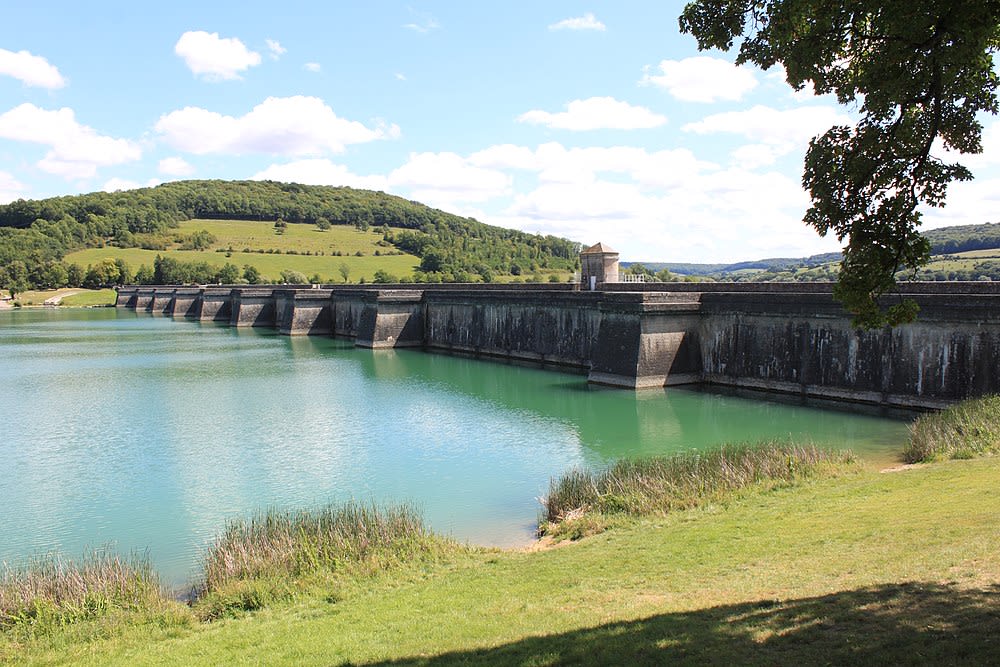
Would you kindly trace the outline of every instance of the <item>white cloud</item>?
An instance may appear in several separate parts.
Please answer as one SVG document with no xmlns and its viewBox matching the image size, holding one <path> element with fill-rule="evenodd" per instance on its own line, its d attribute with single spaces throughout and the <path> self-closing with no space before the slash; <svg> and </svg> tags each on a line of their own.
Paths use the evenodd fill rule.
<svg viewBox="0 0 1000 667">
<path fill-rule="evenodd" d="M 182 158 L 177 156 L 165 158 L 160 160 L 158 164 L 158 171 L 162 174 L 173 176 L 187 176 L 193 174 L 195 171 L 194 167 Z"/>
<path fill-rule="evenodd" d="M 644 188 L 681 188 L 688 180 L 705 171 L 712 171 L 717 168 L 714 164 L 698 160 L 688 149 L 663 150 L 650 153 L 646 149 L 628 146 L 567 148 L 556 142 L 539 145 L 536 150 L 508 144 L 494 146 L 470 155 L 467 161 L 472 165 L 495 169 L 516 169 L 537 172 L 539 181 L 546 183 L 586 183 L 596 181 L 599 174 L 610 173 L 625 175 Z"/>
<path fill-rule="evenodd" d="M 411 154 L 407 163 L 391 172 L 388 177 L 388 184 L 392 187 L 408 188 L 416 199 L 437 205 L 443 205 L 458 201 L 484 201 L 509 193 L 511 184 L 511 177 L 497 170 L 474 166 L 454 152 Z"/>
<path fill-rule="evenodd" d="M 511 214 L 530 218 L 560 221 L 599 219 L 608 222 L 642 218 L 651 211 L 652 201 L 643 196 L 634 184 L 602 182 L 578 183 L 551 183 L 543 184 L 528 194 L 517 196 L 509 210 Z"/>
<path fill-rule="evenodd" d="M 34 55 L 25 50 L 14 52 L 0 48 L 0 75 L 10 76 L 21 81 L 24 85 L 52 89 L 57 89 L 66 86 L 66 81 L 57 68 L 49 63 L 44 57 Z"/>
<path fill-rule="evenodd" d="M 735 65 L 725 60 L 704 56 L 698 56 L 679 60 L 662 60 L 657 67 L 659 73 L 651 73 L 650 68 L 646 68 L 640 84 L 651 85 L 665 89 L 673 96 L 681 101 L 702 102 L 714 102 L 718 100 L 737 101 L 758 85 L 755 73 L 748 67 Z"/>
<path fill-rule="evenodd" d="M 949 185 L 947 203 L 943 208 L 922 207 L 924 226 L 930 228 L 963 224 L 980 224 L 988 222 L 1000 222 L 1000 176 L 990 178 L 980 178 L 966 182 L 955 182 Z"/>
<path fill-rule="evenodd" d="M 387 188 L 386 178 L 382 176 L 361 176 L 351 173 L 347 167 L 334 163 L 327 159 L 306 159 L 283 164 L 273 164 L 252 176 L 251 180 L 270 180 L 284 182 L 291 182 L 312 185 L 329 185 L 378 190 L 383 190 Z"/>
<path fill-rule="evenodd" d="M 748 144 L 735 149 L 731 154 L 731 158 L 734 165 L 740 168 L 747 169 L 752 169 L 773 164 L 782 153 L 776 149 L 774 145 L 762 144 Z"/>
<path fill-rule="evenodd" d="M 333 110 L 317 97 L 294 96 L 285 98 L 270 97 L 241 117 L 228 116 L 196 107 L 190 107 L 164 114 L 154 126 L 165 142 L 177 149 L 196 154 L 245 154 L 256 153 L 293 156 L 318 155 L 343 151 L 347 145 L 399 136 L 399 128 L 395 125 L 380 125 L 370 128 L 357 121 L 351 121 L 338 117 Z"/>
<path fill-rule="evenodd" d="M 270 57 L 275 60 L 279 59 L 279 57 L 288 51 L 276 40 L 268 38 L 264 40 L 269 52 Z"/>
<path fill-rule="evenodd" d="M 419 20 L 409 23 L 403 25 L 404 28 L 424 34 L 440 28 L 440 24 L 433 18 L 429 16 L 422 16 Z"/>
<path fill-rule="evenodd" d="M 575 100 L 566 105 L 566 111 L 555 113 L 539 110 L 532 110 L 520 115 L 517 119 L 520 122 L 544 125 L 552 128 L 579 131 L 603 129 L 647 129 L 661 126 L 667 122 L 667 118 L 641 106 L 634 106 L 610 97 L 593 97 L 583 100 Z"/>
<path fill-rule="evenodd" d="M 498 169 L 521 169 L 528 170 L 538 168 L 539 160 L 534 151 L 526 147 L 509 144 L 491 146 L 469 156 L 470 165 Z"/>
<path fill-rule="evenodd" d="M 802 212 L 807 204 L 807 197 L 796 181 L 779 174 L 754 174 L 739 169 L 703 173 L 687 178 L 683 186 L 662 191 L 648 190 L 638 184 L 599 180 L 583 183 L 543 183 L 525 194 L 516 196 L 508 209 L 498 216 L 483 216 L 484 221 L 536 232 L 563 235 L 587 243 L 603 241 L 618 249 L 626 260 L 667 261 L 733 261 L 774 256 L 795 256 L 837 250 L 836 239 L 823 239 L 801 222 Z"/>
<path fill-rule="evenodd" d="M 305 70 L 315 73 L 319 73 L 322 71 L 322 67 L 320 63 L 312 62 L 308 62 L 303 65 Z"/>
<path fill-rule="evenodd" d="M 142 183 L 132 180 L 114 177 L 104 183 L 101 188 L 104 192 L 111 192 L 131 190 L 146 187 L 152 187 L 160 184 L 159 179 L 150 179 L 144 183 Z"/>
<path fill-rule="evenodd" d="M 41 144 L 51 148 L 36 165 L 45 172 L 62 176 L 68 179 L 80 179 L 94 177 L 98 167 L 120 164 L 141 159 L 141 148 L 128 140 L 99 135 L 93 128 L 77 123 L 73 109 L 45 110 L 27 102 L 0 115 L 0 138 Z"/>
<path fill-rule="evenodd" d="M 8 203 L 16 199 L 23 197 L 26 190 L 26 186 L 17 180 L 14 176 L 9 173 L 4 171 L 0 171 L 0 205 Z"/>
<path fill-rule="evenodd" d="M 603 240 L 634 260 L 730 261 L 782 255 L 795 256 L 838 249 L 835 239 L 822 239 L 800 221 L 809 200 L 796 179 L 775 173 L 758 174 L 742 168 L 722 169 L 684 149 L 650 151 L 639 146 L 567 147 L 553 141 L 533 148 L 509 144 L 492 146 L 463 157 L 453 154 L 431 154 L 442 166 L 416 156 L 406 167 L 421 179 L 390 178 L 390 184 L 414 197 L 453 210 L 467 212 L 462 203 L 478 181 L 469 175 L 474 167 L 491 173 L 479 188 L 482 201 L 492 198 L 493 205 L 503 204 L 503 209 L 477 212 L 476 217 L 487 222 L 534 232 L 557 234 L 589 243 Z M 434 191 L 444 181 L 455 183 L 462 196 Z M 520 172 L 515 183 L 511 171 Z"/>
<path fill-rule="evenodd" d="M 786 154 L 798 147 L 804 147 L 810 139 L 837 124 L 850 124 L 851 120 L 841 111 L 833 107 L 819 106 L 799 107 L 787 110 L 777 110 L 760 104 L 747 110 L 710 115 L 703 120 L 685 125 L 682 130 L 702 135 L 728 133 L 741 135 L 752 141 L 770 146 L 774 156 Z"/>
<path fill-rule="evenodd" d="M 397 72 L 394 75 L 397 80 L 401 81 L 405 81 L 408 79 L 407 78 L 403 73 Z"/>
<path fill-rule="evenodd" d="M 582 16 L 564 19 L 548 26 L 548 30 L 585 30 L 606 31 L 606 25 L 595 18 L 595 14 L 588 12 Z"/>
<path fill-rule="evenodd" d="M 237 38 L 220 38 L 218 33 L 210 33 L 203 31 L 189 31 L 182 34 L 174 48 L 176 54 L 182 58 L 193 73 L 209 81 L 240 79 L 240 73 L 261 63 L 261 57 L 259 53 L 250 50 Z"/>
</svg>

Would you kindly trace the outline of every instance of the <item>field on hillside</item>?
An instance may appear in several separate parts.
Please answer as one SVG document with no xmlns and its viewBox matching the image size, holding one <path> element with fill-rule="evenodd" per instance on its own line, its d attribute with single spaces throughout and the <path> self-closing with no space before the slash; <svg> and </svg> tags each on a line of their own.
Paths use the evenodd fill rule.
<svg viewBox="0 0 1000 667">
<path fill-rule="evenodd" d="M 959 279 L 968 280 L 1000 279 L 1000 249 L 993 248 L 932 256 L 927 265 L 921 269 L 918 275 L 918 279 L 925 280 Z"/>
<path fill-rule="evenodd" d="M 141 265 L 151 266 L 157 254 L 188 262 L 205 262 L 214 267 L 220 267 L 229 262 L 241 268 L 248 264 L 257 268 L 266 278 L 277 280 L 282 270 L 298 271 L 309 277 L 318 274 L 326 282 L 345 282 L 339 268 L 344 264 L 349 268 L 348 281 L 372 280 L 376 271 L 382 270 L 400 277 L 410 275 L 419 264 L 419 258 L 406 254 L 385 255 L 398 250 L 377 245 L 383 236 L 377 231 L 362 232 L 353 227 L 335 226 L 326 231 L 319 230 L 315 225 L 289 224 L 282 235 L 276 233 L 272 222 L 219 220 L 190 220 L 182 223 L 175 235 L 181 238 L 203 230 L 217 238 L 206 250 L 180 250 L 181 243 L 171 243 L 166 250 L 109 247 L 87 249 L 67 254 L 65 262 L 85 266 L 97 263 L 106 258 L 125 260 L 134 272 Z"/>
<path fill-rule="evenodd" d="M 1000 249 L 996 248 L 992 248 L 990 249 L 986 249 L 955 253 L 949 256 L 960 258 L 973 258 L 977 259 L 994 258 L 1000 258 Z M 942 255 L 938 257 L 943 257 L 946 255 Z"/>
<path fill-rule="evenodd" d="M 212 245 L 212 249 L 230 247 L 234 250 L 241 250 L 248 247 L 254 249 L 279 249 L 286 252 L 292 250 L 301 253 L 308 251 L 314 253 L 323 252 L 328 256 L 339 250 L 344 255 L 360 251 L 370 256 L 376 249 L 382 252 L 397 251 L 391 247 L 387 248 L 376 245 L 382 238 L 382 234 L 376 230 L 361 231 L 352 226 L 336 225 L 325 231 L 312 224 L 287 224 L 282 234 L 276 234 L 273 222 L 234 220 L 204 220 L 196 219 L 181 222 L 177 234 L 185 235 L 200 231 L 206 231 L 218 238 Z"/>
</svg>

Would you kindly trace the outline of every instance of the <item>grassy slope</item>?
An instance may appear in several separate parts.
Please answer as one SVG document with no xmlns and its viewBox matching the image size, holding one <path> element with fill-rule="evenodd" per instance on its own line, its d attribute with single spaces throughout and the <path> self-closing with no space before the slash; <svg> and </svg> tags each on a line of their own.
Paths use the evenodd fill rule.
<svg viewBox="0 0 1000 667">
<path fill-rule="evenodd" d="M 74 294 L 63 298 L 60 306 L 70 307 L 110 306 L 115 304 L 117 296 L 117 292 L 113 289 L 88 290 L 84 289 L 80 289 Z"/>
<path fill-rule="evenodd" d="M 205 262 L 220 267 L 228 262 L 241 267 L 250 263 L 264 275 L 275 280 L 283 269 L 299 271 L 309 277 L 316 273 L 329 282 L 343 282 L 338 268 L 344 263 L 350 268 L 349 281 L 356 282 L 361 279 L 372 280 L 375 271 L 381 269 L 398 276 L 410 275 L 421 260 L 413 255 L 373 256 L 376 250 L 383 252 L 396 249 L 376 246 L 383 236 L 375 231 L 362 232 L 348 226 L 335 226 L 324 232 L 310 224 L 289 224 L 284 235 L 274 234 L 273 223 L 245 221 L 194 220 L 181 223 L 179 233 L 188 234 L 205 229 L 218 238 L 210 250 L 202 251 L 178 250 L 176 245 L 164 251 L 109 247 L 87 249 L 68 254 L 65 261 L 83 266 L 96 263 L 105 258 L 124 259 L 134 270 L 144 264 L 152 266 L 156 254 L 169 255 L 181 261 Z M 324 252 L 324 256 L 246 253 L 245 248 Z M 226 249 L 231 246 L 234 251 L 230 258 L 215 249 Z M 340 251 L 343 256 L 334 256 L 333 251 Z M 364 256 L 354 256 L 360 250 Z"/>
<path fill-rule="evenodd" d="M 204 625 L 164 624 L 132 627 L 124 637 L 24 655 L 45 663 L 140 664 L 230 664 L 241 661 L 280 664 L 374 663 L 390 660 L 405 664 L 661 663 L 678 659 L 696 663 L 963 662 L 1000 661 L 1000 489 L 996 484 L 1000 458 L 937 464 L 888 474 L 871 472 L 768 492 L 746 494 L 726 507 L 679 513 L 665 519 L 638 521 L 573 545 L 536 553 L 485 552 L 462 555 L 430 572 L 372 581 L 345 592 L 334 602 L 315 597 L 239 619 Z"/>
<path fill-rule="evenodd" d="M 47 299 L 60 295 L 67 295 L 62 298 L 60 305 L 77 307 L 84 306 L 105 306 L 114 304 L 117 296 L 116 291 L 112 289 L 92 290 L 80 288 L 63 288 L 55 290 L 34 290 L 18 293 L 16 301 L 25 306 L 42 306 Z"/>
</svg>

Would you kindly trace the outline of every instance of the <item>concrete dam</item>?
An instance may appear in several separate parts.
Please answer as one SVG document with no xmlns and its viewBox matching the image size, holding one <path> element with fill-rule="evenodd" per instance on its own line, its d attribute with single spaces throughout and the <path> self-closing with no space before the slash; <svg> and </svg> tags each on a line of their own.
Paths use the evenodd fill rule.
<svg viewBox="0 0 1000 667">
<path fill-rule="evenodd" d="M 896 328 L 868 331 L 853 328 L 850 317 L 833 298 L 831 284 L 761 283 L 592 283 L 583 285 L 473 285 L 203 286 L 131 286 L 118 288 L 117 307 L 239 327 L 272 327 L 287 335 L 326 335 L 352 338 L 357 346 L 374 349 L 404 347 L 532 363 L 586 373 L 589 382 L 635 389 L 657 388 L 686 384 L 731 387 L 904 408 L 938 408 L 967 397 L 1000 392 L 1000 285 L 989 283 L 906 283 L 900 290 L 920 305 L 918 322 Z"/>
</svg>

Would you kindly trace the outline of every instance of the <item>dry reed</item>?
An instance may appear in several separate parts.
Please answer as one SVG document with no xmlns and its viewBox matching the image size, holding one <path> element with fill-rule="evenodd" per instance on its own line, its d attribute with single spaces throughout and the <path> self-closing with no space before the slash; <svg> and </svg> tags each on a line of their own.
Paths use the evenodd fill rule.
<svg viewBox="0 0 1000 667">
<path fill-rule="evenodd" d="M 551 481 L 549 495 L 543 499 L 544 522 L 555 523 L 593 511 L 611 513 L 618 512 L 636 515 L 658 513 L 690 508 L 755 484 L 790 481 L 817 473 L 822 468 L 831 468 L 854 463 L 856 459 L 851 452 L 832 452 L 815 447 L 775 443 L 765 443 L 757 446 L 725 446 L 717 450 L 638 459 L 623 459 L 602 471 L 573 470 Z"/>
<path fill-rule="evenodd" d="M 902 455 L 907 463 L 927 462 L 940 459 L 969 458 L 985 455 L 1000 453 L 1000 396 L 993 395 L 964 401 L 939 412 L 923 415 L 911 424 L 909 445 Z"/>
<path fill-rule="evenodd" d="M 0 628 L 23 624 L 43 626 L 49 623 L 62 624 L 97 616 L 115 609 L 128 610 L 145 608 L 162 599 L 160 583 L 146 554 L 136 554 L 126 557 L 99 549 L 76 562 L 56 554 L 38 556 L 19 566 L 4 565 L 0 578 Z"/>
<path fill-rule="evenodd" d="M 263 578 L 277 574 L 300 574 L 321 569 L 334 569 L 351 564 L 366 563 L 380 568 L 411 557 L 418 551 L 426 550 L 436 538 L 425 527 L 419 513 L 407 506 L 382 507 L 351 502 L 341 505 L 332 505 L 317 510 L 283 511 L 271 509 L 250 517 L 231 520 L 207 552 L 204 567 L 204 590 L 214 591 L 233 581 Z"/>
</svg>

